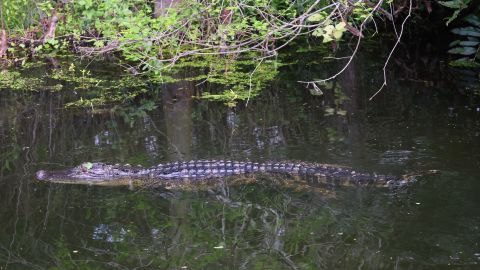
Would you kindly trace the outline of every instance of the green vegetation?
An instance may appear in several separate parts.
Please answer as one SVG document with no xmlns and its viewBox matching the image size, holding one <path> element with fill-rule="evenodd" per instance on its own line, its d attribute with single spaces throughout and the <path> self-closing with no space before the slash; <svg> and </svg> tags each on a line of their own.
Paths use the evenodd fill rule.
<svg viewBox="0 0 480 270">
<path fill-rule="evenodd" d="M 460 67 L 479 67 L 478 56 L 480 56 L 479 48 L 480 40 L 480 8 L 477 7 L 475 10 L 469 13 L 460 20 L 461 27 L 455 27 L 452 32 L 458 38 L 449 44 L 450 48 L 448 52 L 453 55 L 460 56 L 449 63 L 453 66 Z M 453 14 L 448 20 L 447 23 L 448 24 L 457 19 L 461 11 L 468 7 L 469 0 L 454 0 L 452 1 L 440 2 L 440 4 L 455 10 Z"/>
<path fill-rule="evenodd" d="M 477 6 L 470 10 L 467 10 L 471 1 L 469 0 L 452 0 L 450 1 L 438 2 L 442 5 L 454 10 L 453 15 L 449 17 L 446 23 L 448 24 L 452 23 L 457 25 L 450 31 L 455 35 L 455 39 L 449 45 L 448 53 L 452 55 L 452 58 L 449 63 L 454 69 L 457 81 L 469 92 L 471 92 L 477 95 L 480 94 L 480 73 L 478 69 L 480 65 L 480 7 Z M 460 17 L 463 12 L 465 14 Z"/>
<path fill-rule="evenodd" d="M 196 75 L 189 78 L 199 83 L 207 82 L 223 86 L 223 91 L 212 93 L 208 91 L 201 97 L 223 102 L 232 107 L 240 100 L 247 100 L 258 95 L 268 82 L 275 78 L 278 67 L 282 65 L 282 49 L 292 46 L 300 47 L 305 43 L 309 49 L 316 50 L 325 43 L 336 52 L 340 41 L 346 37 L 356 46 L 347 58 L 352 59 L 363 39 L 376 34 L 380 26 L 377 21 L 383 20 L 389 22 L 382 28 L 391 31 L 389 24 L 397 25 L 394 30 L 397 40 L 402 37 L 405 24 L 414 12 L 414 25 L 421 25 L 422 14 L 440 9 L 442 4 L 447 9 L 441 14 L 449 26 L 459 20 L 468 25 L 456 28 L 452 31 L 461 38 L 453 42 L 449 53 L 462 56 L 451 63 L 456 66 L 477 66 L 479 28 L 478 9 L 468 16 L 462 15 L 474 4 L 467 0 L 439 1 L 440 5 L 432 6 L 431 2 L 417 1 L 338 1 L 314 0 L 294 1 L 276 0 L 246 1 L 142 0 L 91 0 L 69 1 L 37 0 L 4 0 L 0 5 L 0 58 L 8 65 L 26 65 L 30 59 L 49 57 L 59 57 L 72 52 L 82 57 L 101 59 L 106 56 L 131 74 L 156 82 L 175 82 L 176 74 L 194 70 Z M 109 89 L 102 93 L 74 101 L 70 106 L 90 106 L 125 101 L 137 97 L 138 93 L 114 93 Z M 0 79 L 2 85 L 15 89 L 34 89 L 37 82 L 25 84 L 17 74 L 11 73 Z M 71 80 L 78 78 L 77 87 L 89 88 L 100 83 L 86 80 L 89 74 L 77 74 Z M 310 88 L 316 89 L 325 81 L 335 78 L 338 75 L 302 82 Z M 53 86 L 52 90 L 60 90 L 65 87 L 60 85 Z M 72 74 L 52 74 L 54 78 Z M 341 67 L 337 73 L 345 71 Z"/>
<path fill-rule="evenodd" d="M 322 36 L 325 42 L 339 40 L 347 28 L 347 22 L 338 9 L 338 4 L 350 9 L 350 4 L 340 2 L 332 4 L 327 1 L 305 1 L 292 4 L 287 1 L 233 1 L 226 3 L 222 1 L 155 1 L 133 0 L 126 1 L 116 0 L 91 0 L 71 1 L 61 4 L 46 0 L 41 1 L 31 0 L 15 1 L 7 0 L 2 3 L 2 27 L 7 33 L 10 58 L 15 58 L 22 50 L 26 53 L 54 52 L 65 47 L 65 41 L 69 41 L 72 48 L 83 55 L 95 55 L 118 51 L 124 60 L 136 65 L 139 71 L 152 71 L 157 73 L 174 64 L 181 58 L 196 55 L 231 55 L 235 58 L 242 53 L 257 52 L 267 56 L 276 56 L 278 49 L 299 36 L 311 33 L 315 36 Z M 364 5 L 356 4 L 353 7 L 352 23 L 356 23 L 360 18 L 364 20 L 371 18 L 376 11 Z M 169 8 L 159 7 L 163 4 L 170 4 Z"/>
<path fill-rule="evenodd" d="M 0 43 L 0 55 L 9 63 L 25 63 L 29 58 L 41 56 L 58 57 L 70 50 L 84 57 L 101 57 L 107 54 L 116 57 L 116 62 L 132 73 L 146 76 L 150 80 L 160 82 L 173 81 L 174 74 L 185 68 L 195 68 L 198 75 L 192 78 L 198 82 L 204 81 L 225 86 L 223 92 L 207 93 L 202 97 L 223 102 L 232 107 L 239 100 L 247 100 L 257 95 L 277 73 L 279 51 L 295 40 L 303 40 L 309 37 L 319 38 L 325 43 L 337 42 L 348 32 L 360 37 L 365 24 L 375 16 L 389 15 L 382 7 L 388 7 L 389 3 L 350 2 L 310 1 L 293 2 L 280 0 L 270 1 L 198 1 L 90 0 L 60 2 L 49 0 L 6 0 L 0 5 L 1 27 L 4 32 L 5 41 Z M 102 94 L 73 102 L 71 106 L 89 106 L 131 99 L 135 94 L 125 96 L 107 91 L 107 95 Z M 76 74 L 80 81 L 76 87 L 90 87 L 99 83 L 85 80 L 88 74 Z M 21 81 L 9 84 L 7 79 L 2 79 L 2 85 L 15 89 L 23 89 L 35 87 L 22 85 Z M 62 71 L 51 75 L 55 80 L 60 76 L 70 75 Z M 59 90 L 60 86 L 53 88 Z"/>
</svg>

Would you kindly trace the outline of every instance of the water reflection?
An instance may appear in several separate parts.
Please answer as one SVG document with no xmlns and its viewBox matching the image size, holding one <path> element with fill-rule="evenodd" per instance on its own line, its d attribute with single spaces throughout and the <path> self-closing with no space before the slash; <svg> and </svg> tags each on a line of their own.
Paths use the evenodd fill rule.
<svg viewBox="0 0 480 270">
<path fill-rule="evenodd" d="M 192 129 L 193 123 L 192 118 L 193 104 L 192 97 L 195 91 L 193 81 L 181 81 L 183 82 L 173 83 L 162 87 L 163 99 L 162 99 L 165 124 L 166 135 L 169 142 L 169 150 L 168 157 L 173 160 L 190 160 L 192 155 L 191 150 L 193 135 Z"/>
<path fill-rule="evenodd" d="M 125 240 L 125 236 L 127 235 L 128 230 L 126 230 L 122 227 L 118 228 L 117 229 L 115 225 L 100 224 L 97 226 L 95 226 L 93 231 L 92 238 L 93 240 L 97 240 L 104 241 L 110 243 L 122 242 Z"/>
<path fill-rule="evenodd" d="M 201 87 L 189 81 L 159 86 L 161 95 L 146 95 L 131 107 L 97 108 L 86 110 L 65 110 L 62 105 L 70 100 L 69 93 L 46 93 L 32 94 L 0 92 L 0 204 L 0 269 L 47 268 L 69 269 L 142 267 L 153 269 L 203 268 L 342 269 L 412 269 L 454 266 L 475 267 L 478 262 L 480 234 L 479 191 L 480 143 L 479 139 L 480 115 L 474 109 L 476 102 L 462 96 L 451 99 L 438 96 L 449 83 L 442 81 L 434 88 L 406 80 L 390 80 L 393 85 L 373 103 L 367 102 L 372 76 L 356 60 L 343 76 L 324 89 L 325 96 L 310 96 L 305 89 L 287 87 L 288 83 L 277 83 L 260 98 L 250 102 L 248 107 L 231 108 L 191 98 Z M 40 168 L 62 168 L 89 161 L 151 165 L 161 162 L 196 158 L 254 160 L 302 160 L 349 165 L 367 171 L 400 174 L 425 169 L 441 169 L 442 176 L 426 178 L 410 188 L 396 191 L 362 188 L 358 189 L 342 188 L 326 190 L 309 183 L 259 175 L 257 179 L 225 179 L 225 183 L 189 190 L 108 188 L 81 186 L 46 185 L 33 181 L 33 172 Z"/>
</svg>

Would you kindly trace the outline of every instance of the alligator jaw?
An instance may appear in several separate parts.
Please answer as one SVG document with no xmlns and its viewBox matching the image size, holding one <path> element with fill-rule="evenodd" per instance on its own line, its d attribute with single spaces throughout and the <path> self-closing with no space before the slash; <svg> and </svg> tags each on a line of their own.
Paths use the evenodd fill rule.
<svg viewBox="0 0 480 270">
<path fill-rule="evenodd" d="M 37 180 L 41 180 L 41 181 L 49 179 L 48 178 L 48 172 L 44 170 L 40 170 L 36 172 L 36 176 Z"/>
<path fill-rule="evenodd" d="M 130 166 L 110 165 L 99 163 L 88 163 L 87 165 L 83 164 L 70 169 L 54 171 L 50 171 L 40 170 L 36 172 L 36 177 L 38 181 L 68 184 L 74 184 L 97 185 L 109 186 L 126 185 L 136 185 L 140 180 L 140 178 L 148 177 L 144 169 L 140 167 L 135 168 Z"/>
</svg>

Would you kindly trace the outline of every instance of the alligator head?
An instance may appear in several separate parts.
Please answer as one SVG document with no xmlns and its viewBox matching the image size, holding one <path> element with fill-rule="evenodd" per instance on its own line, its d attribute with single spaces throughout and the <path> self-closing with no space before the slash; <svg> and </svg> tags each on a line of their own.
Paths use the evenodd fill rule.
<svg viewBox="0 0 480 270">
<path fill-rule="evenodd" d="M 76 167 L 64 170 L 50 171 L 41 170 L 36 173 L 36 178 L 41 181 L 60 183 L 81 184 L 110 185 L 126 185 L 131 184 L 132 180 L 144 177 L 148 177 L 149 170 L 142 167 L 135 167 L 127 165 L 110 165 L 102 163 L 91 163 L 84 163 Z"/>
</svg>

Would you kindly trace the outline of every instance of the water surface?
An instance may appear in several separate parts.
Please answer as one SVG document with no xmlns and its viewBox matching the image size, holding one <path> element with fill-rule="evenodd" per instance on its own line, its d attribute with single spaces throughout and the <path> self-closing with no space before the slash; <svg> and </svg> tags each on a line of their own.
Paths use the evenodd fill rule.
<svg viewBox="0 0 480 270">
<path fill-rule="evenodd" d="M 436 65 L 433 70 L 422 66 L 414 73 L 398 66 L 392 67 L 387 88 L 373 101 L 367 100 L 381 83 L 381 62 L 368 62 L 364 59 L 353 63 L 344 74 L 325 87 L 323 96 L 313 96 L 298 80 L 328 74 L 332 71 L 300 63 L 283 68 L 277 80 L 258 98 L 232 108 L 217 103 L 191 98 L 205 87 L 189 81 L 158 85 L 129 105 L 67 110 L 63 105 L 79 94 L 73 91 L 55 92 L 23 92 L 3 90 L 0 94 L 0 204 L 0 269 L 394 269 L 475 269 L 480 261 L 480 150 L 480 109 L 477 97 L 470 95 L 454 83 L 449 71 Z M 430 169 L 440 169 L 441 175 L 420 178 L 417 183 L 400 190 L 343 187 L 329 188 L 292 183 L 278 176 L 260 176 L 235 183 L 221 181 L 216 185 L 189 190 L 153 188 L 103 187 L 38 183 L 34 178 L 35 170 L 67 168 L 87 161 L 149 165 L 165 162 L 191 159 L 278 160 L 298 160 L 346 165 L 365 172 L 400 174 Z"/>
</svg>

